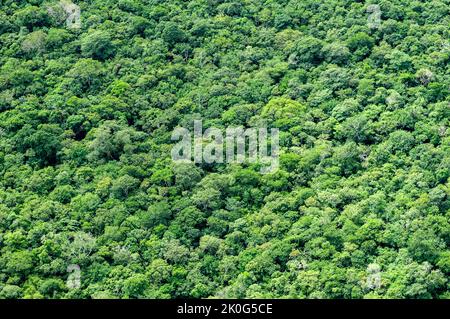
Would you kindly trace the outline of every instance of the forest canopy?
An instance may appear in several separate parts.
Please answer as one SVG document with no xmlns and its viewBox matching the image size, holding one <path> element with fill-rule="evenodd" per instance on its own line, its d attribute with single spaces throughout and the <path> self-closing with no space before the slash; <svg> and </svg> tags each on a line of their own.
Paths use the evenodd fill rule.
<svg viewBox="0 0 450 319">
<path fill-rule="evenodd" d="M 450 0 L 378 0 L 362 1 L 338 0 L 94 0 L 84 1 L 2 0 L 0 9 L 0 298 L 449 298 L 450 245 Z M 280 130 L 280 169 L 262 175 L 257 164 L 176 164 L 170 159 L 171 133 L 177 126 L 191 128 L 195 119 L 202 119 L 204 127 L 253 126 L 260 122 Z"/>
</svg>

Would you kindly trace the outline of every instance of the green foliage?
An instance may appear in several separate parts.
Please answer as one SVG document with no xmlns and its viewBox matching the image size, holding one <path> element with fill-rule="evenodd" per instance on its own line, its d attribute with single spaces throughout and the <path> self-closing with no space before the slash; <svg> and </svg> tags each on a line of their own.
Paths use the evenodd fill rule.
<svg viewBox="0 0 450 319">
<path fill-rule="evenodd" d="M 81 8 L 81 28 L 70 28 L 66 22 L 68 15 L 58 1 L 4 1 L 0 6 L 0 298 L 449 298 L 450 250 L 450 143 L 449 10 L 447 1 L 380 1 L 381 21 L 375 26 L 369 23 L 368 3 L 361 1 L 323 0 L 234 1 L 164 1 L 106 0 L 76 1 Z M 192 129 L 194 119 L 202 119 L 205 127 L 256 127 L 263 125 L 280 130 L 280 167 L 276 172 L 261 175 L 257 164 L 174 164 L 170 157 L 172 130 L 178 126 Z"/>
<path fill-rule="evenodd" d="M 103 60 L 109 58 L 113 55 L 114 51 L 114 47 L 111 41 L 109 34 L 105 31 L 94 31 L 91 33 L 89 33 L 81 39 L 81 51 L 83 56 L 96 59 Z"/>
</svg>

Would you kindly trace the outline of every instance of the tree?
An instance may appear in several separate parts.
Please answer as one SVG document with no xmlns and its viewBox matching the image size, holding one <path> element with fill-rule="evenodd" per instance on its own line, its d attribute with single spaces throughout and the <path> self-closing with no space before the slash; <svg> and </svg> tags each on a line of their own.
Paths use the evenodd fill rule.
<svg viewBox="0 0 450 319">
<path fill-rule="evenodd" d="M 112 194 L 116 197 L 119 198 L 125 198 L 129 196 L 132 191 L 136 189 L 139 184 L 139 180 L 131 176 L 127 175 L 123 175 L 113 182 L 111 189 Z"/>
<path fill-rule="evenodd" d="M 110 37 L 109 33 L 105 31 L 98 30 L 90 33 L 83 37 L 81 41 L 81 50 L 84 57 L 89 58 L 93 58 L 99 60 L 105 60 L 113 56 L 115 50 Z"/>
<path fill-rule="evenodd" d="M 306 36 L 300 38 L 295 45 L 294 49 L 295 59 L 301 62 L 308 63 L 316 64 L 322 61 L 322 56 L 321 52 L 323 47 L 323 42 L 315 37 L 310 36 Z"/>
<path fill-rule="evenodd" d="M 18 25 L 27 27 L 31 31 L 35 27 L 39 27 L 47 25 L 49 21 L 49 17 L 47 13 L 44 8 L 37 7 L 31 5 L 16 11 L 14 15 L 15 15 L 15 20 Z"/>
<path fill-rule="evenodd" d="M 25 125 L 18 133 L 16 136 L 18 149 L 24 152 L 27 152 L 30 163 L 35 163 L 41 166 L 52 165 L 56 165 L 58 158 L 58 153 L 62 147 L 62 138 L 63 130 L 58 126 L 54 124 L 41 124 L 35 129 L 29 125 Z"/>
<path fill-rule="evenodd" d="M 174 46 L 177 43 L 183 42 L 184 41 L 186 37 L 185 33 L 181 30 L 177 24 L 173 22 L 170 22 L 165 25 L 163 30 L 162 35 L 163 40 L 167 42 L 170 46 Z"/>
<path fill-rule="evenodd" d="M 375 42 L 373 38 L 366 33 L 364 32 L 359 32 L 350 37 L 347 43 L 348 46 L 350 50 L 354 52 L 355 56 L 358 58 L 362 58 L 368 55 L 373 47 Z"/>
<path fill-rule="evenodd" d="M 72 91 L 75 95 L 80 95 L 88 91 L 95 91 L 100 87 L 101 83 L 101 79 L 104 74 L 103 68 L 100 62 L 92 59 L 79 59 L 74 65 L 66 74 L 67 78 L 63 82 L 64 87 Z"/>
<path fill-rule="evenodd" d="M 35 54 L 42 53 L 45 49 L 47 38 L 47 34 L 40 30 L 31 33 L 27 35 L 22 43 L 22 49 L 25 53 L 30 54 L 28 53 Z"/>
<path fill-rule="evenodd" d="M 92 160 L 118 160 L 121 154 L 127 150 L 127 148 L 131 143 L 131 139 L 133 132 L 131 129 L 121 127 L 116 121 L 106 121 L 92 133 L 94 138 L 90 141 L 89 148 L 91 151 L 88 157 Z"/>
</svg>

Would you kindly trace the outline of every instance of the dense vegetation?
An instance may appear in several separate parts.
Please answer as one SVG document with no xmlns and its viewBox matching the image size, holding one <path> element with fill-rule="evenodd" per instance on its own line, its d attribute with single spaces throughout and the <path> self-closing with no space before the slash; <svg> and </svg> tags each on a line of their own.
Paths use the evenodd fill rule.
<svg viewBox="0 0 450 319">
<path fill-rule="evenodd" d="M 77 1 L 81 9 L 81 28 L 68 28 L 65 22 L 66 16 L 56 0 L 1 0 L 0 17 L 0 298 L 139 298 L 212 297 L 255 298 L 449 298 L 450 249 L 450 129 L 450 0 L 393 0 L 367 1 L 333 0 L 99 0 Z M 280 129 L 280 170 L 270 174 L 260 174 L 257 165 L 176 164 L 170 159 L 171 133 L 176 126 L 192 127 L 193 119 L 202 119 L 204 127 L 253 126 L 263 122 Z M 69 264 L 81 268 L 81 286 L 70 289 L 66 283 Z M 370 26 L 369 4 L 378 4 L 381 12 L 380 26 Z"/>
</svg>

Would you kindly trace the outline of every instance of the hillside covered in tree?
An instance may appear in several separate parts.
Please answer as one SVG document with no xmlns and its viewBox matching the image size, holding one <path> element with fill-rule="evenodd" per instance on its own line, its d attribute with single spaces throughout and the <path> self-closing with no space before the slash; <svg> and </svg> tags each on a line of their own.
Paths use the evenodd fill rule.
<svg viewBox="0 0 450 319">
<path fill-rule="evenodd" d="M 376 1 L 322 0 L 103 0 L 73 1 L 80 9 L 80 24 L 69 24 L 71 2 L 53 0 L 1 0 L 0 5 L 0 298 L 450 298 L 449 280 L 450 268 L 450 0 L 384 0 Z M 270 174 L 260 174 L 258 164 L 177 164 L 171 160 L 172 132 L 176 127 L 192 128 L 194 119 L 202 119 L 204 127 L 255 126 L 262 122 L 280 131 L 280 169 Z M 78 268 L 80 284 L 67 284 Z"/>
</svg>

